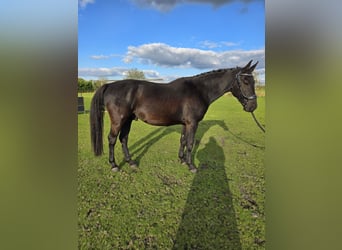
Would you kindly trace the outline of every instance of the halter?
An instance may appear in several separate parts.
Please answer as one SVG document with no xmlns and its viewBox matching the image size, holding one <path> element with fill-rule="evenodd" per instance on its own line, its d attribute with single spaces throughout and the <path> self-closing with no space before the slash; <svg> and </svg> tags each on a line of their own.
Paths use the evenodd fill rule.
<svg viewBox="0 0 342 250">
<path fill-rule="evenodd" d="M 257 98 L 257 96 L 255 94 L 250 96 L 243 95 L 245 94 L 242 91 L 241 87 L 240 76 L 253 76 L 252 74 L 244 73 L 239 72 L 239 73 L 236 74 L 236 77 L 235 77 L 239 88 L 242 96 L 246 99 L 249 100 L 253 100 Z"/>
</svg>

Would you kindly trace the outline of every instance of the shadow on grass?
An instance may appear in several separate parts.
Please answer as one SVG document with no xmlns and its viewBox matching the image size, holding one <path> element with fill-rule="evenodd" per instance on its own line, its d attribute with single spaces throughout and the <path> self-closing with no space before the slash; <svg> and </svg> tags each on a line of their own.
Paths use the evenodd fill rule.
<svg viewBox="0 0 342 250">
<path fill-rule="evenodd" d="M 261 147 L 254 145 L 232 133 L 223 121 L 217 120 L 205 120 L 200 123 L 195 136 L 195 143 L 193 153 L 199 161 L 199 170 L 194 177 L 193 182 L 183 212 L 180 224 L 174 239 L 173 249 L 229 249 L 238 250 L 242 249 L 235 211 L 233 205 L 233 201 L 225 169 L 225 156 L 223 150 L 214 137 L 210 137 L 209 142 L 198 152 L 199 144 L 206 132 L 213 126 L 218 126 L 227 131 L 241 141 L 255 147 Z M 137 141 L 133 145 L 129 147 L 134 159 L 139 162 L 149 150 L 152 145 L 171 133 L 178 133 L 180 138 L 181 126 L 171 126 L 169 127 L 160 127 Z M 179 159 L 176 153 L 175 159 Z M 179 143 L 178 139 L 175 143 Z"/>
<path fill-rule="evenodd" d="M 229 184 L 224 167 L 225 159 L 224 153 L 222 149 L 214 138 L 211 136 L 209 142 L 197 153 L 197 157 L 200 161 L 200 168 L 194 178 L 182 216 L 181 222 L 178 229 L 174 243 L 173 249 L 232 249 L 237 250 L 242 249 L 237 225 L 235 212 L 233 206 L 232 195 L 230 191 Z M 212 158 L 208 161 L 208 155 Z"/>
<path fill-rule="evenodd" d="M 148 151 L 151 146 L 160 140 L 164 137 L 172 133 L 178 133 L 180 138 L 182 128 L 179 124 L 175 126 L 165 127 L 160 127 L 137 141 L 131 146 L 128 146 L 133 159 L 139 163 L 140 161 Z M 195 142 L 194 147 L 192 153 L 193 157 L 196 154 L 200 142 L 206 132 L 213 126 L 219 126 L 226 131 L 228 131 L 228 128 L 223 120 L 206 120 L 201 122 L 200 121 L 197 131 L 195 135 Z M 122 161 L 119 165 L 121 166 L 125 164 L 125 161 Z M 178 151 L 175 155 L 175 159 L 178 159 Z M 175 143 L 180 143 L 178 139 Z"/>
<path fill-rule="evenodd" d="M 228 128 L 228 132 L 237 139 L 244 143 L 249 145 L 255 148 L 264 149 L 265 149 L 265 146 L 263 146 L 252 143 L 249 141 L 239 136 L 235 133 L 229 129 Z"/>
<path fill-rule="evenodd" d="M 150 147 L 164 137 L 172 133 L 178 133 L 180 139 L 180 134 L 182 129 L 180 125 L 174 125 L 176 126 L 164 127 L 160 127 L 137 141 L 131 146 L 129 146 L 130 153 L 135 161 L 139 164 L 140 161 L 148 151 Z M 228 128 L 224 121 L 220 120 L 206 120 L 200 122 L 197 131 L 195 135 L 195 140 L 194 147 L 192 153 L 193 156 L 196 155 L 197 149 L 198 151 L 199 144 L 205 133 L 213 126 L 218 126 L 229 133 L 237 139 L 244 143 L 256 148 L 265 149 L 265 146 L 257 145 L 239 136 Z M 120 164 L 121 168 L 125 163 L 123 159 Z M 174 142 L 179 144 L 179 140 Z M 175 159 L 179 156 L 175 155 Z"/>
</svg>

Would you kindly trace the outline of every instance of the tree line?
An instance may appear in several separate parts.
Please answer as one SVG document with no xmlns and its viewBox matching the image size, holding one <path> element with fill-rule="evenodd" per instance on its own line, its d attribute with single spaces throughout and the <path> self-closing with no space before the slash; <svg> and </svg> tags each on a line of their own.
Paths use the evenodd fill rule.
<svg viewBox="0 0 342 250">
<path fill-rule="evenodd" d="M 106 83 L 102 80 L 95 80 L 97 81 L 91 80 L 86 80 L 82 78 L 78 78 L 78 91 L 79 93 L 92 92 L 94 91 L 98 88 L 103 84 Z"/>
</svg>

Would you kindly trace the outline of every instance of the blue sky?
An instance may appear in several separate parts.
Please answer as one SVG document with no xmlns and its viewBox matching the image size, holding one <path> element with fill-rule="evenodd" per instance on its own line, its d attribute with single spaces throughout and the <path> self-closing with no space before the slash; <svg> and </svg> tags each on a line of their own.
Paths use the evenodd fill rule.
<svg viewBox="0 0 342 250">
<path fill-rule="evenodd" d="M 264 81 L 265 73 L 265 14 L 264 1 L 260 0 L 131 0 L 79 0 L 78 21 L 78 45 L 79 77 L 87 79 L 123 79 L 127 70 L 135 68 L 144 72 L 146 77 L 152 79 L 159 78 L 166 82 L 182 76 L 189 76 L 215 69 L 232 67 L 245 65 L 251 59 L 260 61 L 257 68 L 259 80 Z"/>
</svg>

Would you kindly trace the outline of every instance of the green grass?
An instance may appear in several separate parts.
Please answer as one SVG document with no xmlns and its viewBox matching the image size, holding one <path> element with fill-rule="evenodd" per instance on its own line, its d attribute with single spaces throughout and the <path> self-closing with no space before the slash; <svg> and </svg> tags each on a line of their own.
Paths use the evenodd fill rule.
<svg viewBox="0 0 342 250">
<path fill-rule="evenodd" d="M 181 127 L 177 125 L 168 127 L 157 127 L 148 125 L 140 121 L 133 122 L 129 140 L 129 149 L 140 165 L 136 171 L 123 162 L 123 155 L 120 143 L 115 146 L 115 154 L 118 162 L 123 169 L 119 172 L 111 172 L 108 160 L 108 148 L 105 146 L 105 155 L 96 158 L 91 151 L 89 125 L 89 114 L 78 114 L 78 217 L 79 249 L 86 249 L 265 249 L 265 219 L 264 206 L 265 200 L 264 135 L 254 122 L 250 114 L 243 111 L 237 100 L 229 95 L 225 95 L 211 105 L 204 119 L 200 124 L 196 136 L 194 162 L 201 169 L 195 174 L 191 173 L 186 166 L 179 164 L 178 151 Z M 264 94 L 258 98 L 258 109 L 254 112 L 260 122 L 264 125 Z M 109 119 L 106 113 L 105 124 L 104 145 L 108 144 L 106 139 L 109 128 Z M 87 92 L 84 96 L 86 109 L 88 109 L 92 94 Z"/>
</svg>

